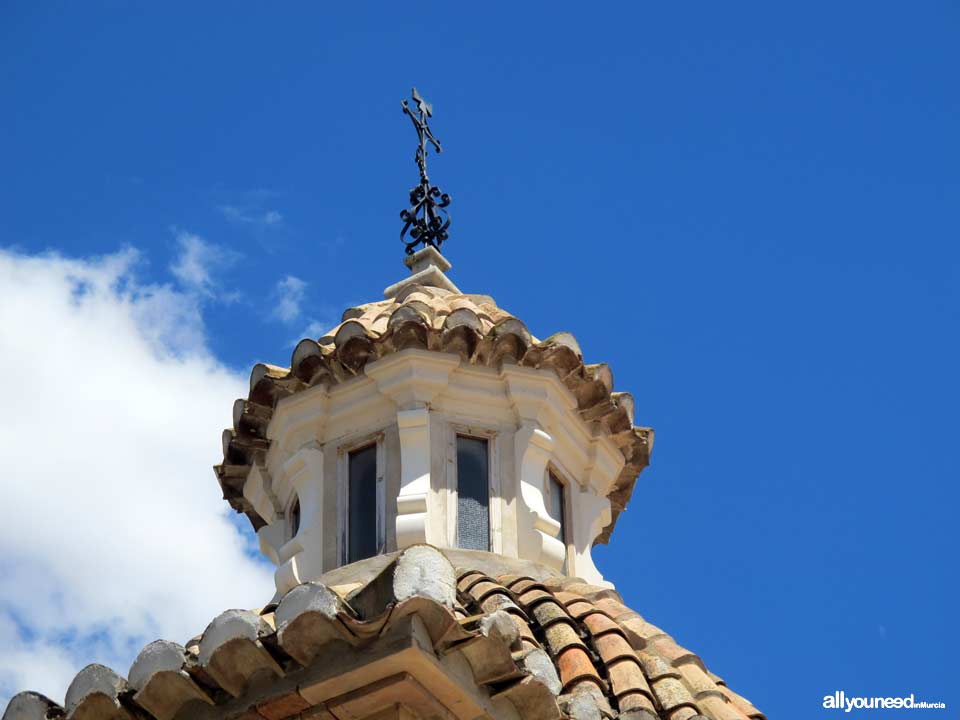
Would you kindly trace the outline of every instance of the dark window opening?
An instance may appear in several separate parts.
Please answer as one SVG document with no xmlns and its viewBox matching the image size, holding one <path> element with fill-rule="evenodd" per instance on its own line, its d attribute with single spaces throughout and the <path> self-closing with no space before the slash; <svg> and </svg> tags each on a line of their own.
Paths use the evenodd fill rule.
<svg viewBox="0 0 960 720">
<path fill-rule="evenodd" d="M 490 546 L 489 533 L 489 466 L 488 443 L 487 439 L 462 436 L 457 436 L 457 545 L 461 548 L 488 551 Z"/>
<path fill-rule="evenodd" d="M 352 563 L 378 554 L 377 539 L 377 490 L 376 445 L 371 445 L 349 453 L 348 482 L 348 546 L 347 561 Z"/>
<path fill-rule="evenodd" d="M 290 511 L 290 515 L 291 537 L 296 536 L 300 528 L 301 512 L 299 498 L 295 497 Z"/>
<path fill-rule="evenodd" d="M 566 529 L 565 502 L 565 487 L 556 476 L 551 471 L 549 474 L 549 510 L 551 518 L 557 521 L 561 526 L 557 537 L 565 546 L 568 541 Z"/>
</svg>

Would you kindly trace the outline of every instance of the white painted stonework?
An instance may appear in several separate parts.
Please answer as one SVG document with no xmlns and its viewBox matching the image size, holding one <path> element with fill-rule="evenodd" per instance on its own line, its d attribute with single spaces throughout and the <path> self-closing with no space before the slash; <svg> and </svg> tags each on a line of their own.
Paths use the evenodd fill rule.
<svg viewBox="0 0 960 720">
<path fill-rule="evenodd" d="M 610 503 L 606 498 L 625 461 L 610 438 L 593 433 L 577 413 L 577 402 L 553 371 L 505 365 L 500 370 L 463 363 L 457 355 L 408 348 L 367 365 L 361 375 L 328 389 L 318 386 L 279 400 L 267 430 L 271 443 L 264 465 L 251 470 L 243 494 L 268 524 L 257 532 L 263 552 L 277 565 L 276 584 L 280 594 L 342 564 L 344 512 L 345 453 L 369 439 L 376 437 L 384 497 L 385 552 L 424 542 L 440 547 L 452 547 L 456 538 L 455 452 L 450 452 L 458 432 L 488 437 L 491 463 L 490 549 L 507 556 L 526 559 L 595 584 L 604 582 L 591 559 L 591 545 L 610 520 Z M 559 536 L 559 519 L 550 517 L 546 495 L 550 470 L 565 483 L 567 543 Z M 300 498 L 299 531 L 292 537 L 289 513 L 295 498 Z"/>
</svg>

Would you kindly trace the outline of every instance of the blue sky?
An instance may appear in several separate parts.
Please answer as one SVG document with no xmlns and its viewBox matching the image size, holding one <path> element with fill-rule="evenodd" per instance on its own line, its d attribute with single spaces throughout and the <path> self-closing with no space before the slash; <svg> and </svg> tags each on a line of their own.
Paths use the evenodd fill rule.
<svg viewBox="0 0 960 720">
<path fill-rule="evenodd" d="M 656 427 L 656 449 L 609 546 L 594 554 L 632 607 L 676 637 L 772 718 L 826 718 L 821 697 L 834 691 L 960 701 L 955 676 L 957 560 L 960 251 L 958 247 L 960 10 L 952 3 L 857 3 L 630 5 L 498 4 L 290 5 L 143 3 L 62 4 L 6 3 L 0 11 L 0 246 L 29 257 L 49 251 L 84 260 L 136 248 L 139 281 L 158 287 L 191 284 L 206 348 L 224 367 L 244 373 L 257 360 L 286 365 L 294 343 L 307 329 L 335 324 L 343 307 L 379 298 L 383 287 L 404 275 L 398 214 L 416 177 L 413 133 L 398 104 L 415 83 L 435 106 L 433 128 L 445 151 L 430 160 L 431 177 L 452 195 L 451 277 L 464 290 L 491 294 L 541 337 L 562 329 L 575 333 L 589 361 L 610 363 L 618 386 L 635 394 L 638 422 Z M 208 458 L 217 460 L 219 433 L 211 428 Z"/>
</svg>

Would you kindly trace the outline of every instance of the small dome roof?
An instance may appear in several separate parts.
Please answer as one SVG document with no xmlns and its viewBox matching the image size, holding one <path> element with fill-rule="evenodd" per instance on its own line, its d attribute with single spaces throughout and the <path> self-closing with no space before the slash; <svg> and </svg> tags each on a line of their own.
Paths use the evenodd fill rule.
<svg viewBox="0 0 960 720">
<path fill-rule="evenodd" d="M 579 344 L 570 332 L 558 332 L 542 340 L 532 335 L 522 321 L 501 307 L 488 295 L 462 293 L 440 273 L 441 282 L 419 283 L 424 271 L 387 289 L 392 297 L 346 309 L 339 324 L 317 339 L 303 339 L 297 344 L 287 368 L 258 363 L 251 372 L 249 396 L 235 403 L 232 429 L 224 430 L 223 445 L 224 459 L 215 469 L 226 499 L 236 511 L 245 513 L 257 529 L 265 523 L 243 495 L 243 485 L 253 464 L 261 462 L 270 445 L 265 432 L 278 400 L 316 385 L 333 386 L 363 373 L 366 364 L 410 347 L 458 355 L 465 364 L 493 367 L 506 363 L 537 369 L 552 369 L 576 399 L 579 414 L 595 433 L 608 436 L 622 452 L 626 464 L 609 494 L 613 519 L 596 540 L 606 543 L 619 515 L 630 498 L 636 478 L 649 461 L 654 435 L 650 428 L 634 426 L 634 402 L 630 393 L 614 391 L 612 371 L 605 363 L 586 364 Z"/>
</svg>

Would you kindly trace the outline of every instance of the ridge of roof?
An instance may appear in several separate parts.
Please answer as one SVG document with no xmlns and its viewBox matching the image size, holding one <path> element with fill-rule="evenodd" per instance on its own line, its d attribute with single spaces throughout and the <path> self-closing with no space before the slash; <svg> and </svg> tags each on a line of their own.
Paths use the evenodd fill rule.
<svg viewBox="0 0 960 720">
<path fill-rule="evenodd" d="M 302 584 L 259 611 L 227 610 L 212 621 L 202 635 L 182 645 L 162 639 L 144 646 L 125 678 L 103 665 L 88 665 L 71 681 L 63 707 L 36 692 L 21 692 L 11 700 L 1 720 L 132 720 L 136 718 L 171 720 L 187 715 L 200 720 L 242 717 L 246 720 L 281 720 L 310 717 L 343 720 L 360 692 L 405 692 L 421 699 L 443 694 L 444 682 L 466 693 L 476 712 L 496 718 L 506 706 L 528 720 L 662 720 L 766 720 L 763 714 L 708 670 L 701 659 L 626 606 L 616 591 L 567 577 L 538 579 L 521 573 L 492 577 L 482 570 L 454 567 L 442 549 L 417 544 L 397 554 L 387 565 L 356 563 L 359 578 L 368 570 L 367 581 L 335 587 L 316 581 Z M 387 677 L 359 688 L 344 686 L 342 678 L 366 666 L 382 668 Z M 496 556 L 485 567 L 511 566 L 510 559 Z M 436 687 L 417 673 L 435 673 Z M 413 658 L 427 658 L 426 664 L 410 663 Z M 465 682 L 463 671 L 468 670 L 473 682 Z"/>
</svg>

